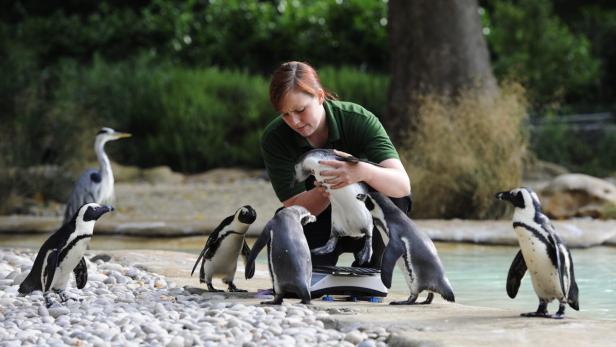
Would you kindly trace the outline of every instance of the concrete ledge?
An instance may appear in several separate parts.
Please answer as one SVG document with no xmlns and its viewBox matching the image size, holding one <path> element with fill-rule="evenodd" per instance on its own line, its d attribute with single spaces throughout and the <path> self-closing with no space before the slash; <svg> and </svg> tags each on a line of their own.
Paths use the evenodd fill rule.
<svg viewBox="0 0 616 347">
<path fill-rule="evenodd" d="M 161 220 L 154 217 L 150 220 L 129 219 L 127 216 L 117 215 L 110 218 L 106 218 L 97 223 L 95 229 L 97 234 L 138 236 L 147 237 L 168 237 L 206 235 L 213 231 L 224 216 L 213 216 L 207 220 L 187 219 Z M 482 244 L 517 245 L 517 240 L 513 231 L 510 221 L 498 220 L 479 221 L 471 220 L 416 220 L 417 225 L 435 241 L 454 242 L 464 242 Z M 573 220 L 554 221 L 555 229 L 571 248 L 583 248 L 601 245 L 616 245 L 616 220 L 571 219 Z M 0 234 L 29 233 L 50 233 L 58 229 L 61 222 L 60 217 L 8 216 L 0 216 Z M 248 235 L 253 236 L 259 235 L 263 228 L 266 220 L 262 219 L 254 223 L 248 231 Z"/>
</svg>

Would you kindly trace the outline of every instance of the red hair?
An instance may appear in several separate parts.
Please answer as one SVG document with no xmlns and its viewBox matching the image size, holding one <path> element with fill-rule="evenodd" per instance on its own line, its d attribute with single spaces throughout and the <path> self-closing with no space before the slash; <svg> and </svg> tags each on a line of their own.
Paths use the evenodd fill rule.
<svg viewBox="0 0 616 347">
<path fill-rule="evenodd" d="M 281 102 L 285 95 L 290 91 L 299 91 L 315 96 L 320 88 L 324 91 L 326 99 L 335 100 L 336 96 L 322 87 L 319 77 L 315 69 L 308 64 L 303 62 L 292 61 L 281 64 L 274 72 L 271 79 L 269 88 L 270 102 L 277 111 L 280 111 Z"/>
</svg>

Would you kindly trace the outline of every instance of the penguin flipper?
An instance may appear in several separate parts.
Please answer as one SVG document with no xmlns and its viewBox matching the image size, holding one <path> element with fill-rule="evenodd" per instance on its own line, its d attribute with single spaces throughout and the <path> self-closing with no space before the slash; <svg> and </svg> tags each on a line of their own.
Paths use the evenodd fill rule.
<svg viewBox="0 0 616 347">
<path fill-rule="evenodd" d="M 245 271 L 247 271 L 248 272 L 244 275 L 248 278 L 252 278 L 254 275 L 255 269 L 255 265 L 254 261 L 249 264 L 248 260 L 251 251 L 246 241 L 244 239 L 241 251 L 246 267 Z"/>
<path fill-rule="evenodd" d="M 87 282 L 88 278 L 87 266 L 84 258 L 82 256 L 82 258 L 73 271 L 75 276 L 77 286 L 78 290 L 84 288 Z"/>
<path fill-rule="evenodd" d="M 270 225 L 266 225 L 264 229 L 253 245 L 253 247 L 246 261 L 245 274 L 245 279 L 250 279 L 254 274 L 254 269 L 255 265 L 254 262 L 256 258 L 260 252 L 270 241 L 271 235 L 268 231 Z"/>
<path fill-rule="evenodd" d="M 200 253 L 200 254 L 197 259 L 193 267 L 191 272 L 191 276 L 192 276 L 196 268 L 199 263 L 199 262 L 203 257 L 207 249 L 208 248 L 204 248 Z"/>
<path fill-rule="evenodd" d="M 521 281 L 525 274 L 527 270 L 527 266 L 523 257 L 521 250 L 516 254 L 509 269 L 506 286 L 507 293 L 510 298 L 515 298 L 520 287 Z"/>
<path fill-rule="evenodd" d="M 567 299 L 568 305 L 579 312 L 579 290 L 577 284 L 575 280 L 573 264 L 572 258 L 569 252 L 570 275 L 570 285 Z"/>
<path fill-rule="evenodd" d="M 47 257 L 47 262 L 46 266 L 43 270 L 43 277 L 44 281 L 43 286 L 43 291 L 48 292 L 53 282 L 54 277 L 57 267 L 60 253 L 57 249 L 53 249 Z"/>
<path fill-rule="evenodd" d="M 393 242 L 390 241 L 384 252 L 382 257 L 381 268 L 381 279 L 383 283 L 387 288 L 391 288 L 392 278 L 394 269 L 397 261 L 402 255 L 404 251 L 401 246 L 395 246 Z"/>
</svg>

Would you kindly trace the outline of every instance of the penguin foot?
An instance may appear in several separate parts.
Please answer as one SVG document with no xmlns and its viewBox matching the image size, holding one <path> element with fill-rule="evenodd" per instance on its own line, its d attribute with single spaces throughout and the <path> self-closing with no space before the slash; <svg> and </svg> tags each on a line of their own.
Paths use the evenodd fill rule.
<svg viewBox="0 0 616 347">
<path fill-rule="evenodd" d="M 219 290 L 213 287 L 214 286 L 210 283 L 207 283 L 208 291 L 209 292 L 224 292 L 224 290 Z"/>
<path fill-rule="evenodd" d="M 552 318 L 552 315 L 546 312 L 530 312 L 526 313 L 522 313 L 520 316 L 524 317 L 533 318 Z"/>
<path fill-rule="evenodd" d="M 47 292 L 44 296 L 45 304 L 46 308 L 50 308 L 51 307 L 55 304 L 57 303 L 49 297 L 48 293 Z"/>
<path fill-rule="evenodd" d="M 406 300 L 404 301 L 394 301 L 390 302 L 390 305 L 412 305 L 419 304 L 414 301 Z"/>
<path fill-rule="evenodd" d="M 270 301 L 265 301 L 261 302 L 261 304 L 266 305 L 280 305 L 282 304 L 284 295 L 277 295 L 273 298 L 275 299 Z"/>
<path fill-rule="evenodd" d="M 421 304 L 425 304 L 423 305 L 431 304 L 432 300 L 433 302 L 434 294 L 432 293 L 428 293 L 428 295 L 426 299 L 425 300 L 425 301 L 418 303 Z"/>
<path fill-rule="evenodd" d="M 236 287 L 233 288 L 229 287 L 228 291 L 231 292 L 247 292 L 247 290 L 241 289 L 240 289 Z"/>
<path fill-rule="evenodd" d="M 326 244 L 320 247 L 313 249 L 310 250 L 311 253 L 316 255 L 327 254 L 333 252 L 337 244 L 338 238 L 334 236 L 328 240 Z"/>
<path fill-rule="evenodd" d="M 77 301 L 81 302 L 83 299 L 76 297 L 73 296 L 69 294 L 64 290 L 57 289 L 53 289 L 53 290 L 59 297 L 62 303 L 64 303 L 70 300 Z"/>
<path fill-rule="evenodd" d="M 411 294 L 408 299 L 403 301 L 396 301 L 390 302 L 390 305 L 412 305 L 417 304 L 416 301 L 418 296 L 415 294 Z"/>
</svg>

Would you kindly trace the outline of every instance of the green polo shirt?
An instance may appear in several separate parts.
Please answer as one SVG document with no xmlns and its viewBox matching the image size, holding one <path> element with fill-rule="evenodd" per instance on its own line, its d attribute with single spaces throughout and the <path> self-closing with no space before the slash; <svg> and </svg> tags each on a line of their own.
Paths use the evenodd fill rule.
<svg viewBox="0 0 616 347">
<path fill-rule="evenodd" d="M 376 163 L 392 158 L 399 159 L 397 152 L 378 118 L 361 106 L 350 102 L 326 100 L 324 104 L 327 120 L 329 138 L 324 148 L 333 148 Z M 273 187 L 280 201 L 284 201 L 306 190 L 304 182 L 292 185 L 294 174 L 294 165 L 301 155 L 313 148 L 306 139 L 285 124 L 281 117 L 276 117 L 265 129 L 261 138 L 261 149 L 263 160 Z"/>
</svg>

